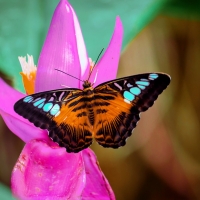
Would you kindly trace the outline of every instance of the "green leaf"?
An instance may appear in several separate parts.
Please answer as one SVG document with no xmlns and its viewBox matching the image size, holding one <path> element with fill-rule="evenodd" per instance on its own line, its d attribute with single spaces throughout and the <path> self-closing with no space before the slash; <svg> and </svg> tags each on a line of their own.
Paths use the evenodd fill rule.
<svg viewBox="0 0 200 200">
<path fill-rule="evenodd" d="M 79 19 L 89 55 L 93 60 L 97 57 L 102 48 L 107 47 L 111 38 L 114 28 L 115 22 L 115 18 L 119 15 L 123 23 L 124 31 L 123 48 L 156 16 L 166 1 L 164 0 L 144 0 L 140 1 L 136 0 L 127 1 L 115 0 L 100 0 L 102 1 L 87 0 L 83 1 L 86 3 L 81 4 L 80 1 L 74 0 L 75 1 L 70 1 L 75 10 L 77 14 Z"/>
<path fill-rule="evenodd" d="M 12 197 L 12 195 L 10 189 L 5 186 L 4 185 L 0 183 L 0 199 L 5 200 L 13 200 L 16 198 Z"/>
<path fill-rule="evenodd" d="M 52 1 L 46 0 L 8 0 L 10 1 L 2 0 L 0 2 L 0 25 L 1 29 L 0 34 L 0 42 L 1 46 L 0 53 L 0 70 L 14 78 L 14 86 L 22 91 L 24 91 L 19 73 L 22 70 L 18 61 L 18 56 L 25 56 L 27 53 L 33 55 L 35 63 L 37 63 L 40 52 L 55 8 L 59 1 L 57 0 Z M 119 15 L 122 21 L 124 28 L 124 37 L 123 48 L 153 19 L 162 8 L 166 1 L 167 0 L 144 0 L 140 1 L 136 0 L 125 1 L 117 0 L 98 0 L 100 1 L 88 0 L 80 1 L 74 0 L 70 1 L 79 18 L 89 56 L 94 60 L 96 59 L 102 48 L 106 48 L 108 45 L 112 35 L 115 23 L 116 16 Z"/>
<path fill-rule="evenodd" d="M 191 19 L 195 20 L 196 19 L 200 20 L 200 1 L 198 0 L 170 0 L 172 1 L 168 1 L 168 2 L 164 8 L 163 11 L 163 13 L 174 17 L 178 17 L 192 20 Z"/>
</svg>

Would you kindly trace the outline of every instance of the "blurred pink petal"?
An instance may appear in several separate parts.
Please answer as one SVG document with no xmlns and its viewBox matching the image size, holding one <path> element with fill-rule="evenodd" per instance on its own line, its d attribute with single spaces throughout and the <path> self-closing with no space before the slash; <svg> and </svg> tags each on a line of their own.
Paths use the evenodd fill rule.
<svg viewBox="0 0 200 200">
<path fill-rule="evenodd" d="M 65 149 L 59 147 L 55 143 L 51 142 L 47 143 L 46 141 L 38 140 L 32 140 L 31 142 L 27 143 L 21 153 L 12 173 L 11 185 L 14 196 L 22 200 L 59 199 L 80 199 L 83 190 L 85 186 L 85 173 L 84 166 L 81 153 L 71 154 L 66 153 Z"/>
<path fill-rule="evenodd" d="M 10 130 L 22 140 L 25 142 L 28 142 L 33 139 L 45 139 L 49 140 L 49 138 L 46 130 L 43 130 L 36 127 L 27 120 L 26 120 L 21 117 L 17 118 L 12 115 L 9 114 L 1 110 L 0 109 L 0 113 L 6 124 Z"/>
<path fill-rule="evenodd" d="M 7 113 L 16 117 L 17 118 L 20 116 L 16 113 L 15 112 L 13 108 L 15 102 L 21 98 L 22 98 L 26 95 L 14 89 L 5 82 L 0 78 L 0 87 L 1 85 L 0 94 L 1 103 L 0 105 L 0 109 Z"/>
<path fill-rule="evenodd" d="M 70 5 L 67 0 L 61 0 L 58 5 L 54 13 L 47 36 L 39 58 L 36 80 L 35 92 L 38 92 L 53 89 L 59 89 L 63 86 L 60 85 L 66 85 L 64 86 L 79 88 L 79 81 L 67 75 L 54 70 L 58 69 L 68 73 L 73 76 L 80 78 L 81 73 L 81 69 L 78 52 L 77 46 L 76 33 L 74 22 L 74 17 L 73 12 Z M 76 24 L 76 29 L 78 29 L 77 26 Z"/>
<path fill-rule="evenodd" d="M 119 17 L 117 17 L 114 31 L 112 38 L 109 45 L 101 59 L 97 65 L 94 69 L 90 78 L 91 83 L 94 83 L 94 87 L 102 83 L 116 78 L 118 67 L 119 60 L 120 56 L 120 52 L 122 43 L 123 35 L 123 28 L 122 23 Z"/>
<path fill-rule="evenodd" d="M 82 195 L 82 200 L 94 200 L 98 199 L 105 200 L 114 200 L 115 198 L 114 192 L 112 190 L 106 178 L 101 170 L 95 155 L 90 149 L 86 149 L 84 150 L 83 151 L 83 159 L 85 164 L 86 178 L 86 185 Z"/>
<path fill-rule="evenodd" d="M 47 132 L 43 130 L 37 128 L 31 123 L 27 120 L 20 116 L 14 111 L 13 107 L 15 102 L 21 98 L 23 98 L 25 95 L 12 88 L 1 79 L 0 80 L 1 89 L 0 92 L 0 97 L 1 101 L 0 108 L 0 113 L 8 127 L 11 131 L 25 142 L 27 142 L 35 138 L 48 138 Z"/>
</svg>

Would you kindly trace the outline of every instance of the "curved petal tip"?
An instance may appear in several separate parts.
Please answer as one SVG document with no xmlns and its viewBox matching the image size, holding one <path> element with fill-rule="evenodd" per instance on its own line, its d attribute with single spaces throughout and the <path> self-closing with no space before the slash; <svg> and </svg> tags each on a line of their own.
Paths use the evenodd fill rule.
<svg viewBox="0 0 200 200">
<path fill-rule="evenodd" d="M 113 191 L 108 181 L 101 170 L 96 157 L 94 153 L 91 149 L 87 148 L 89 149 L 83 150 L 83 158 L 85 165 L 85 170 L 87 175 L 86 178 L 86 185 L 82 195 L 82 199 L 85 200 L 89 200 L 87 199 L 93 200 L 98 199 L 111 200 L 115 200 L 115 196 Z"/>
<path fill-rule="evenodd" d="M 102 83 L 116 78 L 117 73 L 120 54 L 122 44 L 123 34 L 123 26 L 121 20 L 119 16 L 118 17 L 117 15 L 116 20 L 114 31 L 111 39 L 109 45 L 101 59 L 93 71 L 93 72 L 90 79 L 91 82 L 94 83 L 94 87 Z"/>
<path fill-rule="evenodd" d="M 70 5 L 67 0 L 61 0 L 56 8 L 49 28 L 48 33 L 41 52 L 38 63 L 38 68 L 37 72 L 36 81 L 35 92 L 39 92 L 48 90 L 59 89 L 64 85 L 70 87 L 74 87 L 79 88 L 79 81 L 61 72 L 55 71 L 56 68 L 71 75 L 75 77 L 79 78 L 81 73 L 81 69 L 77 45 L 76 31 L 74 21 L 74 15 Z"/>
</svg>

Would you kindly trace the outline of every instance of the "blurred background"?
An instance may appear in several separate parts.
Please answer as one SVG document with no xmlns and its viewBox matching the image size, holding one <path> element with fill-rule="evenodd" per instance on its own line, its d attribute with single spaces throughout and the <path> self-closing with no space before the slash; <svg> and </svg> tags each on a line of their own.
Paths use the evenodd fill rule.
<svg viewBox="0 0 200 200">
<path fill-rule="evenodd" d="M 127 141 L 126 146 L 116 150 L 110 149 L 105 149 L 94 143 L 91 148 L 95 151 L 102 169 L 114 190 L 117 200 L 156 200 L 165 199 L 196 200 L 200 199 L 200 112 L 200 5 L 200 1 L 178 0 L 144 0 L 140 2 L 133 0 L 120 1 L 116 0 L 101 0 L 97 1 L 87 0 L 82 1 L 69 0 L 78 15 L 89 55 L 94 61 L 103 47 L 107 47 L 108 43 L 113 31 L 116 16 L 119 15 L 124 26 L 124 42 L 118 70 L 118 77 L 128 76 L 134 74 L 149 72 L 164 72 L 170 74 L 172 80 L 170 85 L 159 98 L 151 109 L 141 115 L 141 119 L 132 135 Z M 45 38 L 54 9 L 59 1 L 37 0 L 32 1 L 14 0 L 7 1 L 0 0 L 0 77 L 19 90 L 23 91 L 21 80 L 19 73 L 21 69 L 17 57 L 32 54 L 36 63 Z M 11 172 L 24 145 L 22 141 L 9 131 L 1 118 L 0 121 L 0 199 L 11 199 L 9 191 Z"/>
</svg>

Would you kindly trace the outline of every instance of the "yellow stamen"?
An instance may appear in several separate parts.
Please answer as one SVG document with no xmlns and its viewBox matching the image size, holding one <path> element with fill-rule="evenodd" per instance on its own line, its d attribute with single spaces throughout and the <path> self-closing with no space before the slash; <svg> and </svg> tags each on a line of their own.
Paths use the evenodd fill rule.
<svg viewBox="0 0 200 200">
<path fill-rule="evenodd" d="M 35 82 L 36 74 L 37 69 L 35 65 L 34 66 L 33 56 L 26 55 L 28 56 L 28 62 L 26 62 L 26 57 L 18 57 L 22 68 L 22 72 L 20 72 L 24 86 L 25 89 L 27 94 L 29 95 L 34 93 Z"/>
</svg>

